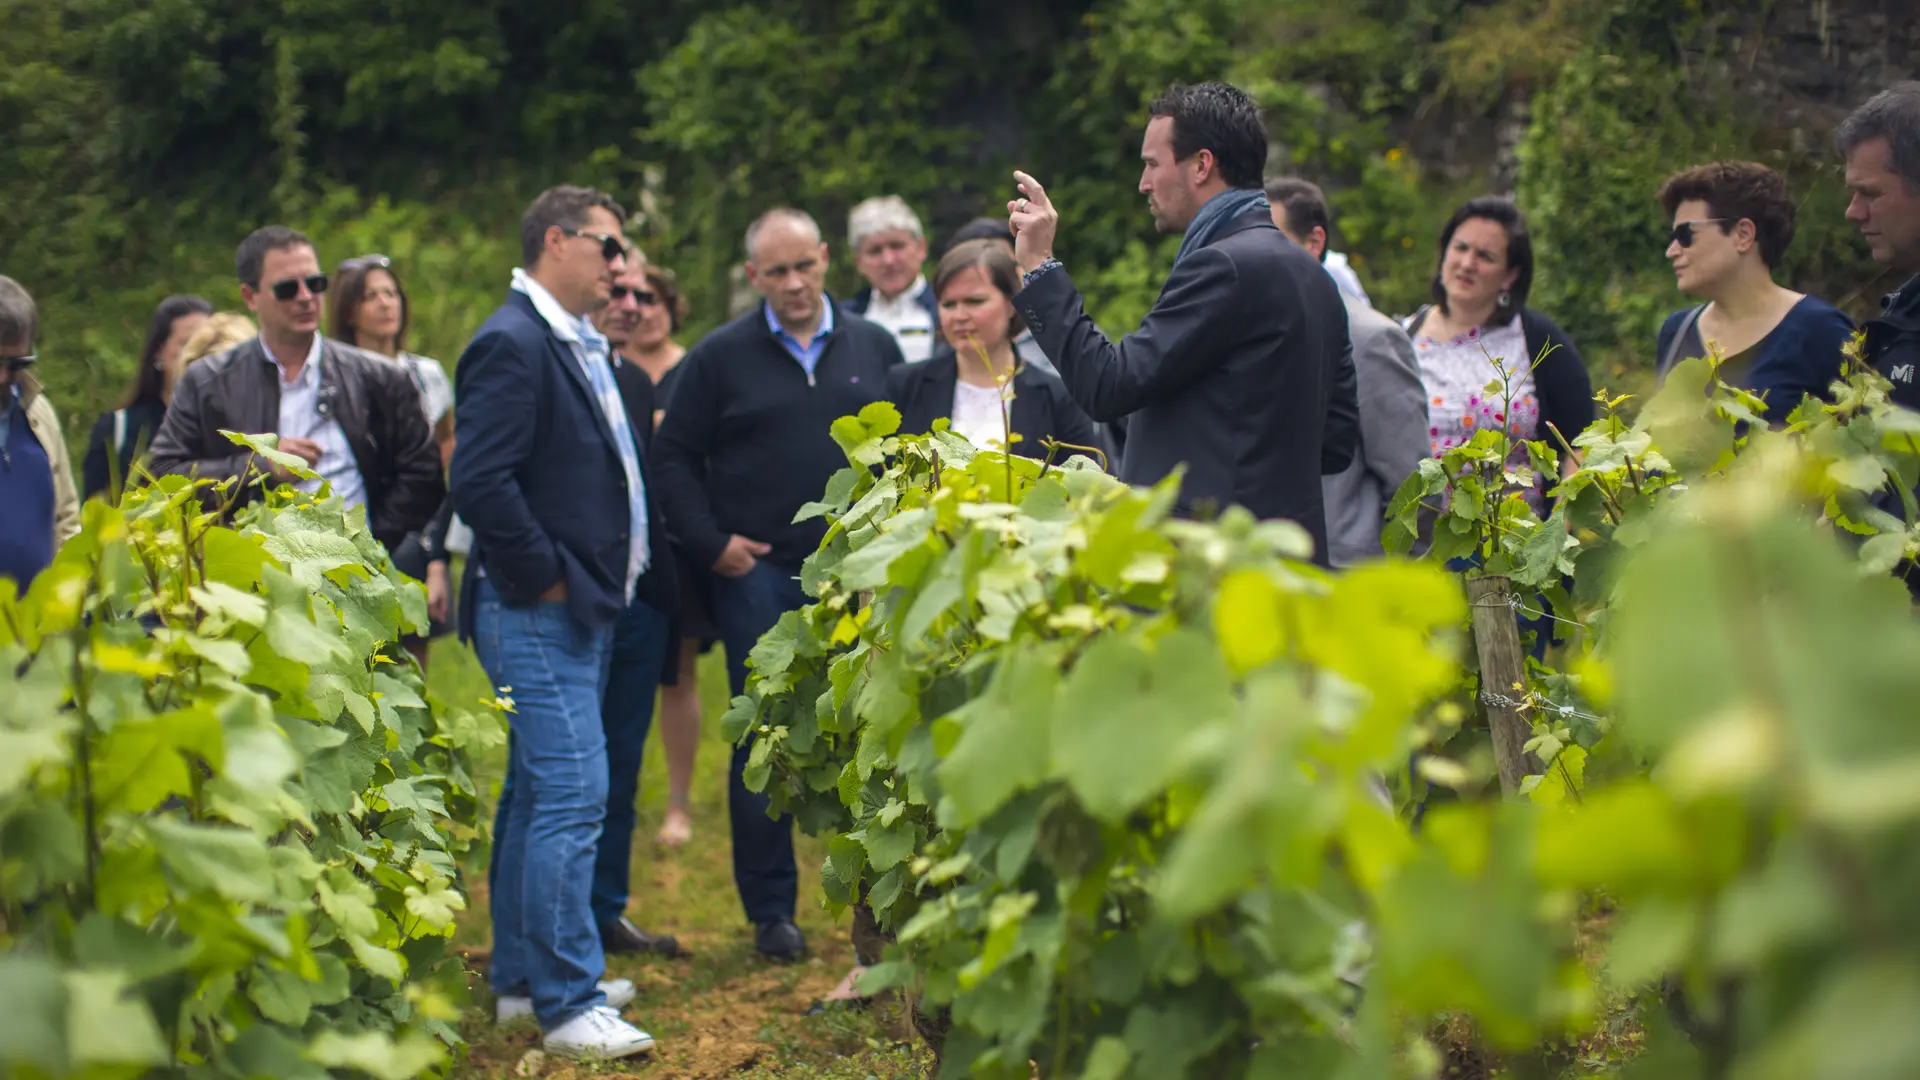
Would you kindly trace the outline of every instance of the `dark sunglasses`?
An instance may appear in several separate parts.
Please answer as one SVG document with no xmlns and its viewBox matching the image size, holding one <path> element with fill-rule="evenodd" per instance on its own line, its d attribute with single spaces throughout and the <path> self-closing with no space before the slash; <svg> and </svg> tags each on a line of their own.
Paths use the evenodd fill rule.
<svg viewBox="0 0 1920 1080">
<path fill-rule="evenodd" d="M 1676 243 L 1684 249 L 1692 247 L 1696 234 L 1696 227 L 1711 224 L 1725 224 L 1729 219 L 1717 218 L 1680 222 L 1673 227 L 1670 237 L 1670 242 Z"/>
<path fill-rule="evenodd" d="M 25 354 L 13 356 L 0 357 L 0 362 L 9 372 L 18 373 L 34 365 L 37 361 L 37 354 Z"/>
<path fill-rule="evenodd" d="M 611 290 L 611 296 L 614 301 L 624 300 L 630 293 L 634 298 L 636 303 L 645 306 L 649 306 L 659 302 L 658 294 L 652 290 L 634 289 L 624 286 L 614 285 Z"/>
<path fill-rule="evenodd" d="M 391 262 L 388 257 L 378 254 L 370 254 L 363 256 L 349 259 L 340 264 L 339 270 L 343 272 L 351 271 L 368 270 L 375 268 L 386 269 L 391 269 Z"/>
<path fill-rule="evenodd" d="M 593 233 L 562 227 L 563 234 L 572 237 L 578 237 L 598 241 L 601 245 L 601 251 L 604 259 L 609 262 L 627 255 L 628 248 L 624 238 L 616 234 Z"/>
<path fill-rule="evenodd" d="M 324 272 L 301 278 L 289 279 L 273 283 L 270 287 L 271 293 L 276 300 L 286 302 L 296 298 L 303 284 L 311 294 L 316 296 L 326 293 L 330 280 Z"/>
</svg>

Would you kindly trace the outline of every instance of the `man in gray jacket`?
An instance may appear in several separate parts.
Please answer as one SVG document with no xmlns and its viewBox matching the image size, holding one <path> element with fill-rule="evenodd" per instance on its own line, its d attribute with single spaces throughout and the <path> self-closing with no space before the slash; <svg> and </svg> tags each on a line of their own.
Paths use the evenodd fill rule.
<svg viewBox="0 0 1920 1080">
<path fill-rule="evenodd" d="M 1381 537 L 1385 511 L 1397 489 L 1430 453 L 1426 395 L 1410 338 L 1394 321 L 1343 290 L 1358 386 L 1360 440 L 1353 460 L 1343 472 L 1321 477 L 1331 560 L 1336 568 L 1384 555 Z M 1286 176 L 1268 181 L 1265 188 L 1276 227 L 1315 259 L 1324 260 L 1328 245 L 1329 209 L 1321 188 L 1307 181 Z"/>
</svg>

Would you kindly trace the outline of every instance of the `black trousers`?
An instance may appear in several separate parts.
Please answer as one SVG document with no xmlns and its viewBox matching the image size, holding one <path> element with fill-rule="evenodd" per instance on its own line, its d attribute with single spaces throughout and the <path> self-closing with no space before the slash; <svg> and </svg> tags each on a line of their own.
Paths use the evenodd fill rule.
<svg viewBox="0 0 1920 1080">
<path fill-rule="evenodd" d="M 756 924 L 795 917 L 798 879 L 793 843 L 793 823 L 790 814 L 773 819 L 768 813 L 770 798 L 747 789 L 742 776 L 751 751 L 751 739 L 732 749 L 729 780 L 729 810 L 735 879 L 747 920 Z M 726 654 L 730 694 L 743 694 L 747 676 L 746 659 L 756 642 L 785 612 L 803 607 L 808 601 L 798 579 L 798 570 L 762 560 L 746 576 L 713 578 L 713 612 Z"/>
</svg>

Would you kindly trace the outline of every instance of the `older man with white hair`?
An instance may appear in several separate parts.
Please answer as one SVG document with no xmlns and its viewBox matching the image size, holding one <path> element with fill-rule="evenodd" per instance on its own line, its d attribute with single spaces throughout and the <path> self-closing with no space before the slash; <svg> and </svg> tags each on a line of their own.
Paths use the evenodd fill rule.
<svg viewBox="0 0 1920 1080">
<path fill-rule="evenodd" d="M 854 254 L 856 267 L 868 283 L 847 306 L 848 310 L 881 326 L 894 336 L 907 362 L 928 360 L 933 350 L 938 323 L 938 302 L 923 273 L 927 247 L 921 221 L 904 200 L 896 194 L 870 198 L 857 205 L 849 216 L 849 245 Z"/>
</svg>

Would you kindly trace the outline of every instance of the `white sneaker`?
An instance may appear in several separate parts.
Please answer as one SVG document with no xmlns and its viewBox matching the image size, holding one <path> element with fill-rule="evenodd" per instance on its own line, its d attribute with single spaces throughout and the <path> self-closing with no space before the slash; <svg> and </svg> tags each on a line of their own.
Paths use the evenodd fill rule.
<svg viewBox="0 0 1920 1080">
<path fill-rule="evenodd" d="M 637 991 L 634 982 L 623 978 L 599 981 L 596 985 L 606 998 L 606 1005 L 616 1011 L 635 1000 Z M 509 995 L 498 997 L 496 1004 L 496 1022 L 503 1023 L 533 1014 L 533 1006 L 531 996 Z"/>
<path fill-rule="evenodd" d="M 606 1059 L 621 1058 L 650 1050 L 656 1042 L 651 1035 L 625 1022 L 610 1008 L 596 1007 L 584 1011 L 544 1036 L 542 1047 L 548 1054 L 575 1059 Z"/>
</svg>

